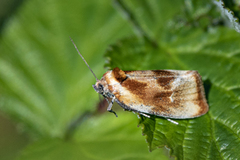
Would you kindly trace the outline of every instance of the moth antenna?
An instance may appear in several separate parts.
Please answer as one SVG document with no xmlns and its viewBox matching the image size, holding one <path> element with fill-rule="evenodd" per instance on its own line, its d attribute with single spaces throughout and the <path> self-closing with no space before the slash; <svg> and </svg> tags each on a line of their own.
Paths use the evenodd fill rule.
<svg viewBox="0 0 240 160">
<path fill-rule="evenodd" d="M 71 37 L 69 37 L 73 44 L 78 53 L 81 57 L 82 59 L 85 63 L 94 76 L 96 80 L 97 82 L 98 80 L 98 79 L 88 64 L 84 58 L 81 54 L 76 45 Z"/>
<path fill-rule="evenodd" d="M 171 119 L 166 119 L 172 123 L 174 123 L 174 124 L 178 125 L 178 122 L 175 121 Z"/>
</svg>

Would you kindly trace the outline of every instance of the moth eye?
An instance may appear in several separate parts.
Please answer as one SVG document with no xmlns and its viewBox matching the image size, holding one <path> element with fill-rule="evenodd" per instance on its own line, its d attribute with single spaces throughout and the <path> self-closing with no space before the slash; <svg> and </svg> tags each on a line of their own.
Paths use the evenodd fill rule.
<svg viewBox="0 0 240 160">
<path fill-rule="evenodd" d="M 102 84 L 99 83 L 98 88 L 100 92 L 103 92 L 103 88 L 104 88 Z"/>
</svg>

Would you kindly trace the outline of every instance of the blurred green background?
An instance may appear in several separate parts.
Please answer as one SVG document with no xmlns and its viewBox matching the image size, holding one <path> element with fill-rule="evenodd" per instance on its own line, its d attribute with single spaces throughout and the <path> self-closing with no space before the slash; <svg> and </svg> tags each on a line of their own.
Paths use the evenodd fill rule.
<svg viewBox="0 0 240 160">
<path fill-rule="evenodd" d="M 27 134 L 22 133 L 21 129 L 21 125 L 18 124 L 9 119 L 9 117 L 5 115 L 1 110 L 0 112 L 0 159 L 14 159 L 25 146 L 29 143 L 29 139 L 27 135 Z M 7 23 L 7 22 L 16 11 L 21 4 L 22 1 L 18 0 L 1 0 L 0 3 L 0 34 L 2 39 L 2 29 L 4 28 L 4 24 Z"/>
</svg>

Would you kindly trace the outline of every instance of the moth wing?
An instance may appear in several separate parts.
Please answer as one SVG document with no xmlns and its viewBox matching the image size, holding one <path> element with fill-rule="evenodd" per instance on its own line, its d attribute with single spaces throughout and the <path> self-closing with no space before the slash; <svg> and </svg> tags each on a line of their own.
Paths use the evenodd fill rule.
<svg viewBox="0 0 240 160">
<path fill-rule="evenodd" d="M 116 71 L 111 73 L 111 82 L 109 82 L 111 90 L 111 92 L 115 95 L 117 103 L 126 109 L 149 114 L 165 117 L 181 119 L 198 117 L 204 114 L 208 111 L 208 105 L 204 93 L 204 89 L 202 83 L 201 77 L 197 71 L 188 71 L 166 70 L 159 70 L 137 71 L 121 71 L 123 70 Z M 124 76 L 124 78 L 119 78 L 119 75 Z M 122 74 L 118 74 L 119 71 Z"/>
</svg>

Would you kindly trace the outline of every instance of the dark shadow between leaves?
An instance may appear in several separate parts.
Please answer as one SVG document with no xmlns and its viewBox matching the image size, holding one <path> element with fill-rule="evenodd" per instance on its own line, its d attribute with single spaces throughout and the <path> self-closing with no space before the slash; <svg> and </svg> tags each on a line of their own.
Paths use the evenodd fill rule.
<svg viewBox="0 0 240 160">
<path fill-rule="evenodd" d="M 207 101 L 208 103 L 209 101 L 209 93 L 212 86 L 212 84 L 210 80 L 208 79 L 206 80 L 205 80 L 203 85 L 204 85 L 205 94 Z"/>
</svg>

